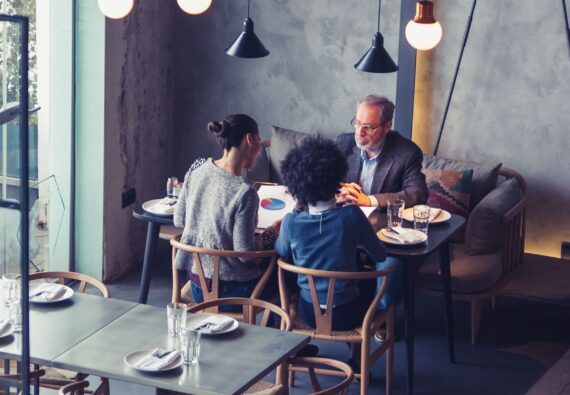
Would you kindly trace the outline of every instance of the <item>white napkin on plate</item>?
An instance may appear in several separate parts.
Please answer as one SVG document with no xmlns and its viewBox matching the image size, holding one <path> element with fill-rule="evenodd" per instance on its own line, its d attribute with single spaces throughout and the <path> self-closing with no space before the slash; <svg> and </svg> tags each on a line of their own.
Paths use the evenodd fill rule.
<svg viewBox="0 0 570 395">
<path fill-rule="evenodd" d="M 140 360 L 133 366 L 140 369 L 155 370 L 159 370 L 169 365 L 174 361 L 180 356 L 180 351 L 173 351 L 165 355 L 160 358 L 156 355 L 160 355 L 160 353 L 164 353 L 166 351 L 156 348 L 151 353 Z"/>
<path fill-rule="evenodd" d="M 395 227 L 393 231 L 388 228 L 383 228 L 381 231 L 384 236 L 398 241 L 403 244 L 408 244 L 417 243 L 423 241 L 423 238 L 415 232 L 411 231 L 412 230 L 400 227 Z"/>
<path fill-rule="evenodd" d="M 29 297 L 34 300 L 41 301 L 50 301 L 59 299 L 60 297 L 64 295 L 66 291 L 66 287 L 60 284 L 49 283 L 45 283 L 39 285 L 29 292 Z"/>
<path fill-rule="evenodd" d="M 232 318 L 222 315 L 209 315 L 194 323 L 192 329 L 197 330 L 203 333 L 212 333 L 219 332 L 227 328 L 232 325 L 234 321 Z"/>
<path fill-rule="evenodd" d="M 150 208 L 151 211 L 158 214 L 172 214 L 174 213 L 175 205 L 177 200 L 175 199 L 166 197 L 162 199 L 158 202 L 152 206 Z"/>
<path fill-rule="evenodd" d="M 433 222 L 440 214 L 442 210 L 439 208 L 430 207 L 429 218 L 429 222 Z"/>
<path fill-rule="evenodd" d="M 0 334 L 4 333 L 4 332 L 10 325 L 10 321 L 9 319 L 5 319 L 0 322 Z"/>
</svg>

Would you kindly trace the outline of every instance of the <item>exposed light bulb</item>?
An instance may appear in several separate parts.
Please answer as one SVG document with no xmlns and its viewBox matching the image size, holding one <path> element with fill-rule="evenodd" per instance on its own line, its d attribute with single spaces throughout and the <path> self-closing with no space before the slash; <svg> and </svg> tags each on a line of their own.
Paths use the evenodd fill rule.
<svg viewBox="0 0 570 395">
<path fill-rule="evenodd" d="M 411 46 L 419 50 L 429 50 L 438 45 L 442 38 L 442 28 L 440 23 L 436 21 L 428 24 L 424 23 L 419 23 L 412 20 L 407 24 L 405 31 L 406 38 Z"/>
<path fill-rule="evenodd" d="M 118 19 L 123 18 L 129 14 L 132 9 L 134 4 L 134 0 L 98 0 L 98 5 L 100 10 L 106 17 L 114 19 Z"/>
<path fill-rule="evenodd" d="M 179 7 L 184 11 L 192 15 L 198 15 L 203 13 L 208 10 L 212 3 L 212 0 L 177 0 Z"/>
</svg>

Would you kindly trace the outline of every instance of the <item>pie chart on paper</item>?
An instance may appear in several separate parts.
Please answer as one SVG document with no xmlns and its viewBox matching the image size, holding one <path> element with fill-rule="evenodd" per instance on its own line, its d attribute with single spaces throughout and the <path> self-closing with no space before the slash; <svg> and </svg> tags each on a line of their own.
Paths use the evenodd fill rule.
<svg viewBox="0 0 570 395">
<path fill-rule="evenodd" d="M 284 209 L 286 205 L 284 201 L 276 198 L 263 198 L 260 203 L 262 208 L 269 210 L 279 210 Z"/>
</svg>

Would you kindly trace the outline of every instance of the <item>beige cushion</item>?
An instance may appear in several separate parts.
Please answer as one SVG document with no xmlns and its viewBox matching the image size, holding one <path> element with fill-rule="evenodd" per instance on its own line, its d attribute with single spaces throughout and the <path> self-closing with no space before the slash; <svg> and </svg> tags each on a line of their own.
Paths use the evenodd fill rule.
<svg viewBox="0 0 570 395">
<path fill-rule="evenodd" d="M 456 293 L 464 293 L 468 294 L 481 292 L 489 289 L 501 279 L 502 270 L 501 255 L 500 251 L 491 254 L 472 256 L 465 253 L 463 245 L 459 244 L 450 244 L 451 264 L 451 279 L 452 291 Z M 434 252 L 427 257 L 418 274 L 418 281 L 421 288 L 437 290 L 442 290 L 442 283 L 437 252 Z"/>
<path fill-rule="evenodd" d="M 465 252 L 470 255 L 489 254 L 499 249 L 503 243 L 504 226 L 501 222 L 503 215 L 520 201 L 521 193 L 519 186 L 516 179 L 509 179 L 487 194 L 473 210 L 470 215 L 467 223 L 465 237 Z"/>
<path fill-rule="evenodd" d="M 270 177 L 272 182 L 282 184 L 280 165 L 289 151 L 310 134 L 307 133 L 294 131 L 282 128 L 276 126 L 272 126 L 272 134 L 269 159 L 270 159 Z"/>
<path fill-rule="evenodd" d="M 424 155 L 423 164 L 424 168 L 451 170 L 459 171 L 460 170 L 473 169 L 472 185 L 471 190 L 470 209 L 473 209 L 497 184 L 499 168 L 501 167 L 502 163 L 481 164 L 473 162 L 463 161 L 436 157 L 431 155 Z"/>
</svg>

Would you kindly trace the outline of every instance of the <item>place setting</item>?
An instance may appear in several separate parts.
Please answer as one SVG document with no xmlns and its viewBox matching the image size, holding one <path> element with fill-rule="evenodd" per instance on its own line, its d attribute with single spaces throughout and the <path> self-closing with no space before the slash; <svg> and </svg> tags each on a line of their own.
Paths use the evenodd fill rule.
<svg viewBox="0 0 570 395">
<path fill-rule="evenodd" d="M 73 289 L 63 284 L 51 283 L 31 283 L 29 287 L 29 300 L 31 303 L 44 304 L 58 303 L 70 299 L 74 294 Z"/>
<path fill-rule="evenodd" d="M 426 205 L 418 205 L 406 210 L 412 213 L 413 228 L 406 228 L 402 227 L 405 209 L 404 210 L 405 202 L 400 199 L 388 201 L 387 212 L 388 226 L 377 232 L 377 235 L 384 243 L 397 246 L 415 246 L 427 242 L 428 238 L 428 229 L 430 222 L 430 207 Z M 442 210 L 438 212 L 434 212 L 435 218 L 442 217 Z"/>
<path fill-rule="evenodd" d="M 153 199 L 146 202 L 142 204 L 142 209 L 154 215 L 161 216 L 169 217 L 173 215 L 176 203 L 181 190 L 182 185 L 178 181 L 177 177 L 169 177 L 167 180 L 166 197 L 158 199 Z"/>
</svg>

